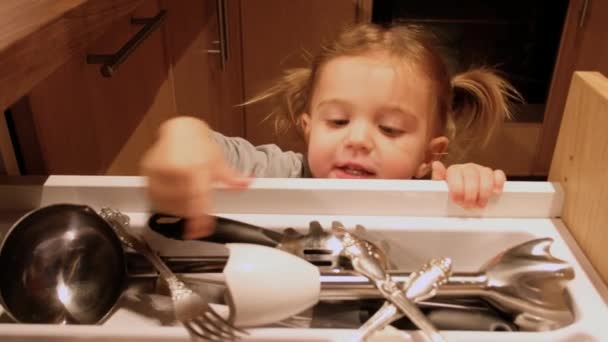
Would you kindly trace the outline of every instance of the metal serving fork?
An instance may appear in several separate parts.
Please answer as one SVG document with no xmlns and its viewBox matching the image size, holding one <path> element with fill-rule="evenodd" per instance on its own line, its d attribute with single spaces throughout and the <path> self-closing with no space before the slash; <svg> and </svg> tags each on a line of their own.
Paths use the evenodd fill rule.
<svg viewBox="0 0 608 342">
<path fill-rule="evenodd" d="M 140 253 L 150 261 L 168 285 L 171 295 L 176 319 L 182 323 L 194 339 L 199 338 L 205 340 L 236 340 L 249 333 L 236 327 L 218 314 L 209 304 L 207 300 L 197 293 L 193 291 L 175 275 L 153 250 L 145 240 L 139 238 L 127 231 L 129 224 L 129 217 L 115 210 L 104 207 L 101 211 L 101 216 L 108 221 L 124 245 L 129 247 Z"/>
</svg>

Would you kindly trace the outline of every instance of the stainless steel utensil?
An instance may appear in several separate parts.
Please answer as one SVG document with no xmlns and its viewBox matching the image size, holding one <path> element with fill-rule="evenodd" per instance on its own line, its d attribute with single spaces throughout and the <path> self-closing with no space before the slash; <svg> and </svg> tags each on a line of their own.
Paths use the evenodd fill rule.
<svg viewBox="0 0 608 342">
<path fill-rule="evenodd" d="M 531 240 L 506 250 L 499 254 L 484 266 L 480 272 L 453 275 L 446 284 L 439 289 L 437 298 L 482 297 L 503 311 L 514 316 L 518 328 L 525 331 L 553 330 L 570 324 L 575 320 L 566 286 L 568 281 L 575 276 L 571 265 L 552 256 L 549 250 L 553 240 L 549 238 Z M 286 250 L 300 255 L 314 263 L 322 259 L 323 265 L 333 272 L 323 274 L 321 278 L 322 283 L 321 300 L 352 300 L 383 297 L 365 277 L 358 277 L 352 273 L 344 272 L 339 254 L 340 244 L 333 234 L 323 231 L 316 222 L 312 222 L 309 233 L 304 235 L 288 230 L 285 236 L 272 231 L 249 225 L 248 229 L 241 229 L 244 224 L 237 222 L 232 226 L 234 234 L 224 234 L 223 238 L 232 238 L 241 236 L 243 231 L 257 232 L 258 239 L 267 240 L 269 235 L 274 233 L 272 240 L 277 242 L 290 241 Z M 394 280 L 402 282 L 406 281 L 409 274 L 396 271 L 389 272 Z M 222 226 L 218 221 L 217 232 L 222 232 Z M 171 231 L 172 227 L 165 227 L 164 232 Z"/>
<path fill-rule="evenodd" d="M 551 238 L 542 238 L 528 241 L 505 250 L 494 257 L 478 272 L 470 273 L 454 273 L 444 285 L 440 286 L 435 297 L 416 303 L 422 307 L 437 307 L 463 309 L 462 305 L 452 305 L 453 300 L 470 298 L 483 298 L 508 315 L 515 317 L 515 323 L 521 331 L 540 331 L 560 329 L 574 322 L 574 316 L 567 287 L 568 281 L 574 278 L 574 271 L 568 263 L 550 254 Z M 382 295 L 366 277 L 344 270 L 327 270 L 321 273 L 321 301 L 334 301 L 372 299 L 383 299 Z M 180 272 L 187 273 L 205 268 L 205 261 L 200 266 L 194 258 L 187 260 L 187 265 L 181 266 L 179 259 L 169 259 L 173 267 L 179 267 Z M 393 270 L 388 272 L 394 281 L 401 286 L 408 280 L 410 272 Z M 217 258 L 212 258 L 213 267 L 220 267 L 221 261 Z"/>
<path fill-rule="evenodd" d="M 259 244 L 278 248 L 300 257 L 317 266 L 322 270 L 336 270 L 345 267 L 341 263 L 343 259 L 340 254 L 342 250 L 341 242 L 333 233 L 325 231 L 317 221 L 310 221 L 308 233 L 302 234 L 292 228 L 286 228 L 283 233 L 267 229 L 246 223 L 222 217 L 215 217 L 216 223 L 214 233 L 207 237 L 198 239 L 204 241 L 222 243 L 248 243 Z M 148 221 L 148 226 L 154 231 L 166 237 L 180 240 L 183 233 L 185 219 L 163 214 L 153 214 Z M 363 240 L 368 248 L 379 249 L 374 245 L 367 240 Z M 389 264 L 385 257 L 384 263 Z"/>
<path fill-rule="evenodd" d="M 109 208 L 102 208 L 101 216 L 108 221 L 124 245 L 129 247 L 142 254 L 151 262 L 168 285 L 171 295 L 176 319 L 183 324 L 191 335 L 205 339 L 209 338 L 234 339 L 241 337 L 237 334 L 247 334 L 247 332 L 236 327 L 222 317 L 209 305 L 207 300 L 197 293 L 193 291 L 175 275 L 145 241 L 128 232 L 129 217 Z"/>
<path fill-rule="evenodd" d="M 123 250 L 120 242 L 109 225 L 89 207 L 69 204 L 57 204 L 34 210 L 25 215 L 12 226 L 3 239 L 0 249 L 0 300 L 7 314 L 15 321 L 26 323 L 91 324 L 103 322 L 113 311 L 126 286 L 126 274 Z"/>
<path fill-rule="evenodd" d="M 526 242 L 503 251 L 487 263 L 480 272 L 455 274 L 449 278 L 448 282 L 439 288 L 436 298 L 455 298 L 480 297 L 486 300 L 502 311 L 515 317 L 514 323 L 523 331 L 538 331 L 553 330 L 572 324 L 575 318 L 567 288 L 568 281 L 574 278 L 574 270 L 568 263 L 551 255 L 550 248 L 553 241 L 551 238 L 542 238 Z M 327 274 L 322 277 L 322 298 L 343 299 L 383 298 L 369 281 L 364 277 L 345 276 Z M 390 271 L 393 279 L 398 282 L 406 282 L 409 274 Z"/>
<path fill-rule="evenodd" d="M 309 230 L 307 234 L 302 234 L 291 228 L 287 228 L 284 232 L 284 236 L 281 242 L 276 247 L 309 261 L 322 269 L 338 269 L 341 267 L 340 262 L 340 254 L 342 250 L 342 245 L 340 240 L 333 234 L 324 230 L 318 221 L 311 221 L 309 224 Z"/>
<path fill-rule="evenodd" d="M 364 243 L 360 238 L 349 232 L 339 223 L 335 221 L 332 227 L 332 232 L 341 239 L 343 247 L 341 254 L 345 256 L 349 259 L 354 270 L 368 278 L 385 298 L 402 311 L 415 325 L 419 327 L 425 336 L 431 341 L 439 342 L 444 340 L 432 323 L 426 317 L 414 303 L 409 299 L 405 295 L 387 272 L 383 263 L 386 259 L 377 255 L 381 250 L 374 248 L 370 248 L 369 242 Z"/>
<path fill-rule="evenodd" d="M 485 311 L 452 309 L 437 309 L 429 311 L 428 317 L 434 324 L 441 327 L 445 330 L 468 330 L 477 331 L 504 332 L 517 331 L 517 327 L 511 322 L 509 322 L 493 313 Z"/>
<path fill-rule="evenodd" d="M 434 296 L 439 286 L 445 283 L 451 273 L 451 260 L 447 258 L 441 259 L 434 259 L 425 264 L 419 271 L 413 273 L 403 285 L 402 289 L 406 297 L 415 303 Z M 403 314 L 399 311 L 395 305 L 387 301 L 383 305 L 375 314 L 361 326 L 353 337 L 352 341 L 364 341 L 374 333 L 382 329 L 387 325 L 403 316 Z"/>
</svg>

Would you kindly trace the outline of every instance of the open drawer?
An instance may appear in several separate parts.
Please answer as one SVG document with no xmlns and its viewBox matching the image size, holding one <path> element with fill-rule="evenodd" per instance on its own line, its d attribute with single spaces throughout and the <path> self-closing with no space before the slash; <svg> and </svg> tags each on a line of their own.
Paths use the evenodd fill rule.
<svg viewBox="0 0 608 342">
<path fill-rule="evenodd" d="M 219 215 L 280 231 L 287 227 L 305 231 L 313 219 L 325 227 L 338 220 L 348 229 L 361 225 L 366 228 L 365 235 L 388 249 L 389 258 L 397 269 L 416 270 L 428 259 L 436 257 L 452 257 L 454 272 L 475 272 L 499 252 L 518 244 L 537 238 L 552 238 L 551 253 L 572 265 L 576 276 L 567 285 L 575 318 L 568 326 L 546 331 L 441 330 L 442 335 L 449 341 L 604 341 L 603 325 L 608 317 L 608 291 L 577 246 L 560 219 L 563 197 L 561 189 L 557 184 L 542 182 L 508 182 L 501 197 L 492 200 L 486 209 L 467 211 L 449 203 L 446 185 L 442 182 L 424 181 L 364 181 L 305 179 L 257 179 L 249 190 L 239 192 L 218 190 L 215 211 Z M 161 254 L 174 255 L 181 253 L 202 255 L 218 253 L 211 243 L 202 248 L 201 242 L 179 242 L 168 240 L 145 228 L 150 212 L 144 193 L 144 179 L 136 177 L 73 177 L 52 176 L 41 181 L 22 179 L 10 180 L 0 187 L 0 234 L 4 233 L 20 215 L 31 209 L 54 203 L 75 203 L 86 204 L 96 209 L 106 206 L 119 210 L 130 216 L 132 226 L 144 232 L 150 242 Z M 1 315 L 0 338 L 10 340 L 71 340 L 82 339 L 123 341 L 168 341 L 189 340 L 185 329 L 173 323 L 167 299 L 155 293 L 124 296 L 121 306 L 103 325 L 77 326 L 34 325 L 14 324 Z M 248 329 L 250 341 L 346 341 L 353 335 L 356 322 L 346 319 L 339 324 L 319 324 L 310 328 L 289 328 L 273 326 Z M 372 341 L 424 341 L 423 336 L 416 330 L 389 328 L 374 335 Z M 332 304 L 323 303 L 325 311 L 332 311 Z M 335 302 L 336 308 L 344 308 Z"/>
</svg>

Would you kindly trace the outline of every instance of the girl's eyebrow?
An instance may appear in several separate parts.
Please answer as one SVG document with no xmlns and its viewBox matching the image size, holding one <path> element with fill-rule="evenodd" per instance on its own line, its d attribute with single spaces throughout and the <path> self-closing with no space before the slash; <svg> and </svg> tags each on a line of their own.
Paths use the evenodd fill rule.
<svg viewBox="0 0 608 342">
<path fill-rule="evenodd" d="M 324 106 L 334 105 L 349 108 L 353 106 L 347 101 L 336 98 L 329 98 L 331 99 L 327 99 L 320 102 L 316 105 L 316 108 L 320 108 Z"/>
<path fill-rule="evenodd" d="M 418 120 L 417 116 L 407 109 L 401 106 L 397 105 L 391 105 L 389 106 L 381 107 L 379 113 L 387 113 L 396 114 L 400 116 L 409 124 L 417 124 Z M 348 109 L 352 107 L 352 104 L 348 101 L 337 98 L 332 98 L 323 100 L 316 105 L 316 108 L 319 109 L 325 106 L 329 106 L 334 105 Z"/>
<path fill-rule="evenodd" d="M 418 119 L 418 117 L 410 111 L 407 109 L 400 106 L 390 106 L 386 107 L 382 107 L 380 112 L 385 113 L 393 113 L 397 114 L 401 116 L 409 123 L 413 123 L 413 124 L 417 123 Z"/>
</svg>

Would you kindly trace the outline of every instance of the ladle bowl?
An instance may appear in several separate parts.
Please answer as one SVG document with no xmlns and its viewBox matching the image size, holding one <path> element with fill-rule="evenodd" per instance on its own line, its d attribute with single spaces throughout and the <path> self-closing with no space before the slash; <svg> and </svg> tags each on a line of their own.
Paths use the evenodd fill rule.
<svg viewBox="0 0 608 342">
<path fill-rule="evenodd" d="M 25 323 L 92 324 L 103 322 L 109 316 L 123 292 L 127 277 L 123 250 L 120 242 L 107 222 L 88 206 L 69 204 L 56 204 L 34 210 L 25 215 L 10 228 L 0 246 L 0 301 L 6 312 L 13 320 Z"/>
</svg>

